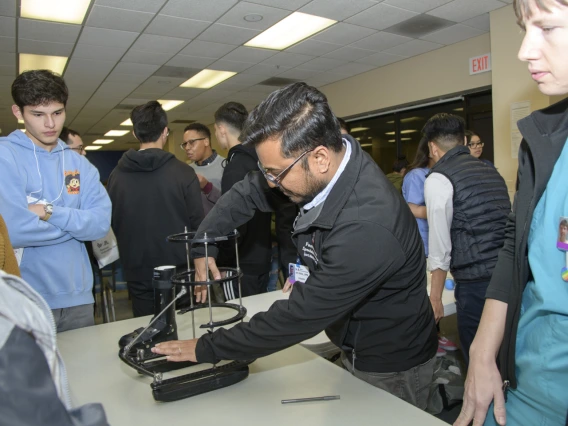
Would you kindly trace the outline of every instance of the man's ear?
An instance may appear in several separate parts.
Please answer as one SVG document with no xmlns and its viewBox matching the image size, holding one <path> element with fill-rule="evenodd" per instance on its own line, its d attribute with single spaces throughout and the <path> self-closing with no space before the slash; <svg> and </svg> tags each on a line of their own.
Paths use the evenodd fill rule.
<svg viewBox="0 0 568 426">
<path fill-rule="evenodd" d="M 23 120 L 23 113 L 17 105 L 12 105 L 12 111 L 15 117 L 19 120 Z"/>
<path fill-rule="evenodd" d="M 326 173 L 329 169 L 331 161 L 330 151 L 326 148 L 322 146 L 315 149 L 314 156 L 316 162 L 316 166 L 320 173 Z"/>
</svg>

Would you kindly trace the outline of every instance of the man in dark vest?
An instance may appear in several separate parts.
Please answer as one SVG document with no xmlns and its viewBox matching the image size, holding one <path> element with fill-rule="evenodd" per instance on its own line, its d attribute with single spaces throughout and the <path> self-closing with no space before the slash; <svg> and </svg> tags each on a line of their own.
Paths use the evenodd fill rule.
<svg viewBox="0 0 568 426">
<path fill-rule="evenodd" d="M 437 322 L 444 315 L 441 298 L 448 269 L 452 274 L 456 283 L 455 293 L 457 310 L 458 331 L 465 359 L 469 361 L 469 349 L 475 335 L 483 309 L 486 291 L 505 237 L 505 224 L 511 205 L 505 181 L 494 168 L 471 156 L 468 148 L 464 144 L 464 122 L 462 118 L 449 114 L 437 114 L 430 119 L 423 128 L 423 134 L 428 139 L 430 154 L 435 164 L 425 182 L 425 197 L 429 227 L 429 252 L 428 267 L 432 274 L 430 298 Z"/>
</svg>

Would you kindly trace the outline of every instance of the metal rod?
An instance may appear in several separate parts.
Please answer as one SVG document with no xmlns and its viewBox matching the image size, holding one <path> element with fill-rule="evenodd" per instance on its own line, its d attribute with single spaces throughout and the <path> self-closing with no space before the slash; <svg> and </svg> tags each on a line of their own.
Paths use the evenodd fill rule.
<svg viewBox="0 0 568 426">
<path fill-rule="evenodd" d="M 196 337 L 195 320 L 194 305 L 194 301 L 193 299 L 195 294 L 192 286 L 188 286 L 189 288 L 190 304 L 191 309 L 192 325 L 193 339 L 197 338 Z M 186 254 L 187 262 L 188 280 L 191 281 L 190 266 L 190 255 L 189 244 L 190 243 L 186 242 Z M 189 229 L 185 225 L 185 233 L 187 234 Z M 186 240 L 187 242 L 187 235 Z"/>
<path fill-rule="evenodd" d="M 212 332 L 213 330 L 213 326 L 212 328 L 213 320 L 212 306 L 211 297 L 211 285 L 207 283 L 207 290 L 208 298 L 209 310 L 210 318 L 209 327 Z M 208 243 L 206 242 L 203 244 L 205 245 L 206 277 L 206 281 L 209 282 L 210 280 L 209 276 L 208 253 Z M 207 239 L 207 233 L 204 233 L 204 239 Z"/>
<path fill-rule="evenodd" d="M 141 337 L 151 326 L 154 322 L 176 302 L 176 300 L 180 298 L 187 293 L 186 287 L 182 287 L 180 292 L 176 296 L 158 315 L 156 315 L 148 325 L 132 342 L 125 346 L 123 351 L 126 356 L 128 352 L 132 347 Z"/>
<path fill-rule="evenodd" d="M 239 294 L 239 301 L 241 309 L 242 309 L 243 305 L 242 300 L 241 279 L 240 274 L 240 264 L 239 260 L 238 243 L 238 238 L 235 238 L 235 250 L 236 260 L 237 278 Z M 237 230 L 238 229 L 234 229 L 235 234 L 236 236 Z M 241 318 L 241 322 L 243 322 L 243 318 Z"/>
</svg>

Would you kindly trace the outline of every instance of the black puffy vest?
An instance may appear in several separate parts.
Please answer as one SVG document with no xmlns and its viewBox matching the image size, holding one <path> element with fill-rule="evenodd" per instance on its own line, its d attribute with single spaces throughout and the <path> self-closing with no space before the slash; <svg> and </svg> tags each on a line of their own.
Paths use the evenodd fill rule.
<svg viewBox="0 0 568 426">
<path fill-rule="evenodd" d="M 503 245 L 505 234 L 505 225 L 511 206 L 507 188 L 504 180 L 495 168 L 471 156 L 468 148 L 464 146 L 457 146 L 446 153 L 430 171 L 439 173 L 447 177 L 453 186 L 453 218 L 451 228 L 451 238 L 452 246 L 450 270 L 457 282 L 489 281 L 497 261 L 498 254 Z"/>
</svg>

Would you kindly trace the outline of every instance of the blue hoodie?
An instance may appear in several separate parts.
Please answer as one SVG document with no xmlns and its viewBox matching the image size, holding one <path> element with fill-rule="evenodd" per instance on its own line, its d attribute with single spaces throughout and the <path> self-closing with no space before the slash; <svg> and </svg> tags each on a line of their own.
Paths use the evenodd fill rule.
<svg viewBox="0 0 568 426">
<path fill-rule="evenodd" d="M 72 151 L 60 139 L 56 148 L 49 152 L 37 146 L 20 130 L 16 130 L 7 137 L 0 138 L 0 214 L 4 217 L 12 244 L 16 248 L 25 248 L 20 266 L 22 276 L 48 303 L 51 309 L 64 308 L 93 303 L 92 289 L 93 279 L 89 258 L 83 242 L 96 240 L 105 236 L 110 228 L 111 203 L 106 191 L 100 182 L 98 171 L 87 159 Z M 40 220 L 37 215 L 28 210 L 27 196 L 53 203 L 53 213 L 48 221 Z"/>
</svg>

